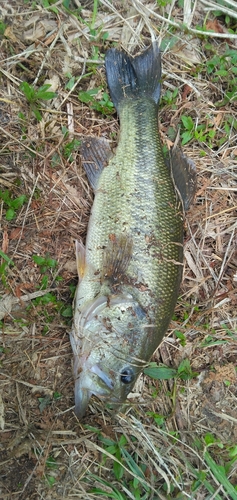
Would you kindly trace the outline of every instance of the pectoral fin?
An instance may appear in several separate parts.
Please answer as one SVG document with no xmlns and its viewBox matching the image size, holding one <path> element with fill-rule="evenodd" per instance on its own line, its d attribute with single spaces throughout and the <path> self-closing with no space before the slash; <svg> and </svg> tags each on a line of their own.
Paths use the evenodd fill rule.
<svg viewBox="0 0 237 500">
<path fill-rule="evenodd" d="M 132 256 L 132 251 L 133 245 L 132 238 L 126 234 L 114 235 L 116 234 L 110 234 L 108 244 L 105 250 L 104 255 L 104 275 L 110 278 L 115 282 L 123 279 L 127 269 Z"/>
<path fill-rule="evenodd" d="M 196 168 L 194 162 L 186 157 L 180 148 L 175 147 L 170 150 L 169 159 L 169 165 L 171 170 L 175 185 L 178 191 L 183 202 L 184 210 L 187 211 L 190 207 L 193 201 L 195 195 L 196 189 Z"/>
<path fill-rule="evenodd" d="M 82 279 L 85 273 L 86 264 L 85 253 L 85 247 L 82 243 L 77 240 L 75 241 L 76 259 L 77 269 L 78 273 L 79 281 Z"/>
<path fill-rule="evenodd" d="M 90 184 L 93 189 L 97 188 L 99 178 L 103 169 L 107 164 L 112 155 L 112 152 L 109 143 L 106 139 L 87 136 L 82 143 L 81 148 L 82 163 L 88 178 Z"/>
</svg>

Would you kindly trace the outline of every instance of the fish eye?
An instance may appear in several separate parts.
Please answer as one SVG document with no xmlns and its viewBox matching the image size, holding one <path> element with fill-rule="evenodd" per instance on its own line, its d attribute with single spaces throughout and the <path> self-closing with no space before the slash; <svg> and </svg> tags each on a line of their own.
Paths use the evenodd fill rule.
<svg viewBox="0 0 237 500">
<path fill-rule="evenodd" d="M 120 373 L 120 379 L 122 383 L 126 384 L 130 384 L 134 379 L 134 373 L 132 369 L 133 368 L 128 367 L 126 368 L 124 368 Z"/>
</svg>

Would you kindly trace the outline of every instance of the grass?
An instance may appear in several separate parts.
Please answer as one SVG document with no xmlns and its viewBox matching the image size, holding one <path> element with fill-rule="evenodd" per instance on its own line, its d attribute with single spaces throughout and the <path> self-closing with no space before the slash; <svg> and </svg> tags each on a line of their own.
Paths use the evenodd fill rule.
<svg viewBox="0 0 237 500">
<path fill-rule="evenodd" d="M 237 499 L 236 480 L 237 451 L 236 444 L 236 258 L 235 254 L 236 218 L 237 109 L 236 104 L 236 15 L 234 7 L 224 2 L 216 2 L 216 12 L 209 9 L 201 13 L 196 5 L 163 1 L 156 4 L 134 0 L 132 10 L 123 2 L 94 1 L 82 7 L 79 2 L 43 0 L 39 1 L 21 0 L 21 13 L 4 11 L 0 24 L 1 52 L 2 60 L 0 78 L 1 147 L 0 180 L 1 231 L 0 250 L 0 385 L 0 443 L 1 490 L 6 500 L 14 498 L 83 499 L 184 500 Z M 80 147 L 82 137 L 88 134 L 117 140 L 119 125 L 107 88 L 103 63 L 107 47 L 122 45 L 129 53 L 135 53 L 159 35 L 163 52 L 163 80 L 159 116 L 161 138 L 166 149 L 173 145 L 178 132 L 186 154 L 195 161 L 198 173 L 198 195 L 185 220 L 184 275 L 177 307 L 165 339 L 138 382 L 127 404 L 116 417 L 96 399 L 92 400 L 85 420 L 79 423 L 74 414 L 72 358 L 69 336 L 72 314 L 72 302 L 77 280 L 74 246 L 75 239 L 84 240 L 93 197 L 81 166 Z M 233 16 L 225 13 L 233 7 Z"/>
<path fill-rule="evenodd" d="M 78 95 L 79 100 L 83 103 L 88 104 L 91 108 L 92 109 L 97 111 L 105 115 L 109 115 L 109 114 L 114 112 L 114 106 L 110 99 L 110 98 L 107 92 L 103 92 L 101 97 L 99 101 L 96 97 L 101 90 L 101 88 L 95 88 L 87 91 L 80 91 Z"/>
<path fill-rule="evenodd" d="M 26 195 L 23 194 L 15 198 L 10 191 L 6 189 L 7 190 L 1 191 L 0 192 L 0 199 L 3 203 L 3 210 L 6 206 L 5 216 L 6 220 L 10 221 L 15 218 L 17 211 L 18 210 L 22 207 L 24 203 L 26 203 L 27 199 Z"/>
<path fill-rule="evenodd" d="M 37 90 L 31 85 L 28 82 L 24 81 L 20 84 L 20 90 L 22 91 L 26 98 L 29 104 L 29 111 L 28 118 L 30 118 L 30 113 L 33 112 L 37 120 L 40 121 L 42 120 L 42 116 L 40 112 L 40 101 L 47 101 L 52 99 L 56 97 L 58 95 L 54 92 L 50 91 L 49 90 L 51 86 L 50 84 L 45 84 L 42 86 Z M 23 117 L 24 119 L 24 114 Z"/>
</svg>

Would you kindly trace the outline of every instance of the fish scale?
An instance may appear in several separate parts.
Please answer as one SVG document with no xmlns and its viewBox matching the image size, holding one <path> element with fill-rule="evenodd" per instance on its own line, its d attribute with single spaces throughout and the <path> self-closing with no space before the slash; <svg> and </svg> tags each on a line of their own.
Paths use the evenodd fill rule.
<svg viewBox="0 0 237 500">
<path fill-rule="evenodd" d="M 74 366 L 76 413 L 80 418 L 84 415 L 92 393 L 117 409 L 123 403 L 133 386 L 142 368 L 150 358 L 166 332 L 176 304 L 182 274 L 183 254 L 183 203 L 179 195 L 190 176 L 185 172 L 180 180 L 179 172 L 182 167 L 193 174 L 190 164 L 180 155 L 176 155 L 180 161 L 176 166 L 179 190 L 175 187 L 171 170 L 164 158 L 158 132 L 158 103 L 160 91 L 160 52 L 156 43 L 142 55 L 132 59 L 114 48 L 106 54 L 106 68 L 109 88 L 120 119 L 120 137 L 115 155 L 111 157 L 108 145 L 102 140 L 87 138 L 82 149 L 85 169 L 95 192 L 88 228 L 85 249 L 79 251 L 77 257 L 82 272 L 74 299 L 74 316 L 71 340 L 74 356 Z M 104 163 L 107 151 L 110 159 L 105 167 Z"/>
</svg>

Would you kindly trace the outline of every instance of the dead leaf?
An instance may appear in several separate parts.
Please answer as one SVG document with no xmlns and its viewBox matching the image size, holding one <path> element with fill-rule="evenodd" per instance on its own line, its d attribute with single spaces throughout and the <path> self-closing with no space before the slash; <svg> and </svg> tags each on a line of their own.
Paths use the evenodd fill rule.
<svg viewBox="0 0 237 500">
<path fill-rule="evenodd" d="M 171 50 L 172 53 L 177 57 L 184 61 L 188 66 L 192 66 L 196 64 L 200 64 L 201 60 L 200 52 L 199 47 L 200 45 L 198 39 L 190 41 L 190 39 L 184 37 L 181 42 L 174 46 Z"/>
<path fill-rule="evenodd" d="M 24 35 L 24 39 L 26 40 L 33 41 L 33 42 L 44 37 L 49 32 L 53 31 L 57 29 L 57 24 L 55 20 L 49 19 L 43 18 L 45 19 L 40 20 L 35 16 L 36 17 L 32 18 L 25 23 L 25 27 L 27 27 L 33 24 L 33 28 L 29 29 L 30 30 L 25 30 Z M 54 38 L 55 34 L 53 34 Z"/>
<path fill-rule="evenodd" d="M 170 149 L 173 147 L 174 144 L 175 143 L 167 138 L 166 140 L 166 144 L 169 150 Z"/>
<path fill-rule="evenodd" d="M 210 30 L 211 30 L 217 33 L 224 33 L 224 29 L 217 18 L 215 18 L 212 20 L 207 21 L 206 26 L 207 29 Z"/>
<path fill-rule="evenodd" d="M 187 96 L 192 92 L 192 88 L 187 84 L 185 86 L 184 84 L 182 95 L 182 100 L 186 100 Z"/>
<path fill-rule="evenodd" d="M 11 26 L 7 26 L 4 32 L 4 36 L 8 39 L 15 43 L 17 42 L 17 39 L 13 32 L 11 28 Z"/>
<path fill-rule="evenodd" d="M 14 297 L 11 295 L 6 295 L 5 297 L 0 300 L 0 320 L 10 313 L 11 313 L 12 307 L 15 302 Z"/>
<path fill-rule="evenodd" d="M 22 228 L 18 227 L 14 229 L 13 229 L 10 234 L 9 237 L 10 240 L 18 239 L 20 234 L 22 230 Z"/>
<path fill-rule="evenodd" d="M 213 119 L 213 123 L 214 121 L 215 128 L 219 127 L 223 119 L 223 112 L 218 113 Z"/>
<path fill-rule="evenodd" d="M 64 266 L 64 269 L 69 272 L 75 274 L 77 274 L 77 268 L 76 259 L 72 260 L 74 261 L 71 260 L 67 261 Z"/>
<path fill-rule="evenodd" d="M 20 285 L 18 285 L 17 287 L 16 285 L 15 292 L 16 297 L 20 298 L 22 294 L 20 287 Z"/>
<path fill-rule="evenodd" d="M 227 28 L 220 23 L 218 19 L 215 18 L 214 20 L 209 20 L 206 24 L 207 29 L 211 30 L 217 33 L 228 33 L 228 32 Z M 227 38 L 226 37 L 226 41 L 229 45 L 231 42 L 231 40 Z"/>
<path fill-rule="evenodd" d="M 52 92 L 56 92 L 59 87 L 60 83 L 60 80 L 58 75 L 54 74 L 50 79 L 46 79 L 44 83 L 50 85 L 49 91 Z"/>
<path fill-rule="evenodd" d="M 1 430 L 4 430 L 5 421 L 4 418 L 4 406 L 3 401 L 1 395 L 0 396 L 0 426 Z"/>
<path fill-rule="evenodd" d="M 6 230 L 4 230 L 3 233 L 2 250 L 5 253 L 7 253 L 9 245 L 9 239 L 8 234 Z"/>
</svg>

